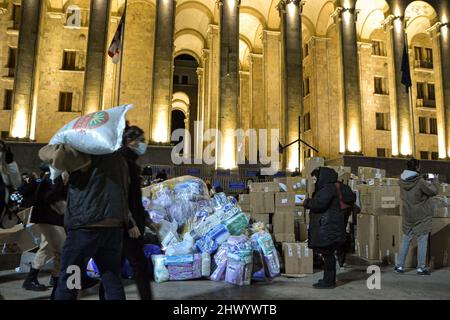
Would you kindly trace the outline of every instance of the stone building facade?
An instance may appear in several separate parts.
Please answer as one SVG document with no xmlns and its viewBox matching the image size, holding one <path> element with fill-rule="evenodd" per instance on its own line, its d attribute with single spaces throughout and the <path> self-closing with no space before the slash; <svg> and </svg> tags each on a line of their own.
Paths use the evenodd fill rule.
<svg viewBox="0 0 450 320">
<path fill-rule="evenodd" d="M 360 154 L 370 157 L 395 157 L 411 155 L 425 159 L 449 159 L 450 152 L 450 1 L 371 0 L 151 0 L 0 0 L 0 130 L 2 137 L 27 141 L 47 142 L 60 127 L 76 116 L 131 102 L 136 106 L 128 113 L 128 120 L 144 129 L 150 144 L 169 144 L 171 139 L 171 116 L 174 109 L 184 113 L 191 138 L 186 157 L 201 153 L 205 146 L 214 141 L 216 162 L 219 167 L 234 168 L 239 158 L 238 150 L 245 150 L 245 158 L 250 159 L 255 150 L 250 148 L 249 137 L 243 145 L 230 130 L 268 129 L 268 136 L 258 135 L 257 140 L 266 140 L 269 154 L 280 143 L 287 144 L 299 137 L 319 150 L 319 154 L 306 146 L 291 145 L 280 157 L 281 167 L 292 170 L 310 156 L 319 155 L 331 160 L 343 154 Z M 126 14 L 122 62 L 115 65 L 106 53 L 123 14 Z M 402 82 L 402 66 L 405 46 L 408 54 L 412 84 L 408 94 Z M 176 66 L 175 58 L 188 55 L 192 57 L 196 69 Z M 218 127 L 223 134 L 220 140 L 208 140 L 202 133 Z M 270 130 L 275 130 L 276 144 L 270 136 Z"/>
</svg>

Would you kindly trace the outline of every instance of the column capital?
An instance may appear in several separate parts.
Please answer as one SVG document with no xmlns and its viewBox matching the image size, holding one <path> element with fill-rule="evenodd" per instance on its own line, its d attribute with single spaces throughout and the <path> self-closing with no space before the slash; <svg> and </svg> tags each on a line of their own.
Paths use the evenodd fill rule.
<svg viewBox="0 0 450 320">
<path fill-rule="evenodd" d="M 219 8 L 223 6 L 224 4 L 223 5 L 224 0 L 216 0 L 216 6 Z M 241 3 L 241 0 L 235 0 L 236 2 L 237 7 L 240 7 Z"/>
<path fill-rule="evenodd" d="M 205 48 L 203 49 L 202 50 L 202 54 L 201 58 L 204 62 L 209 58 L 210 50 L 211 49 L 207 49 Z"/>
<path fill-rule="evenodd" d="M 6 14 L 8 11 L 6 8 L 1 8 L 0 6 L 0 15 Z"/>
<path fill-rule="evenodd" d="M 343 13 L 347 12 L 354 15 L 355 17 L 355 23 L 357 20 L 358 16 L 360 12 L 360 10 L 353 7 L 347 8 L 341 7 L 343 6 L 339 6 L 331 13 L 330 17 L 336 22 L 342 18 Z"/>
<path fill-rule="evenodd" d="M 431 37 L 436 37 L 440 35 L 440 31 L 442 26 L 446 26 L 440 22 L 439 21 L 425 31 L 430 34 Z"/>
<path fill-rule="evenodd" d="M 207 33 L 207 37 L 210 41 L 212 39 L 214 35 L 218 36 L 219 32 L 220 29 L 218 25 L 214 24 L 209 24 L 208 26 Z"/>
<path fill-rule="evenodd" d="M 303 0 L 280 0 L 276 7 L 277 11 L 278 10 L 280 15 L 286 13 L 286 6 L 289 4 L 294 4 L 294 5 L 299 7 L 299 14 L 302 14 L 303 6 L 305 5 L 305 1 Z"/>
<path fill-rule="evenodd" d="M 199 66 L 196 70 L 197 75 L 200 77 L 203 75 L 204 68 L 200 67 Z"/>
</svg>

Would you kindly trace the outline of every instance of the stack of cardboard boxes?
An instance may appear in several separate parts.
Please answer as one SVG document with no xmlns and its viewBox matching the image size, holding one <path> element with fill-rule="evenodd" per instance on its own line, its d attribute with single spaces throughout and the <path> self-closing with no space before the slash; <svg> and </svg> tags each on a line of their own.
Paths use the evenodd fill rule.
<svg viewBox="0 0 450 320">
<path fill-rule="evenodd" d="M 357 255 L 369 260 L 381 260 L 395 265 L 397 260 L 402 237 L 402 218 L 400 214 L 401 201 L 400 196 L 400 189 L 397 179 L 385 179 L 385 170 L 365 167 L 359 167 L 358 170 L 359 177 L 364 179 L 367 184 L 360 184 L 356 186 L 361 213 L 357 217 L 357 224 L 355 250 Z M 416 245 L 414 242 L 408 255 L 406 264 L 408 268 L 414 264 L 416 253 Z"/>
<path fill-rule="evenodd" d="M 438 197 L 435 198 L 434 215 L 431 235 L 430 240 L 430 246 L 431 250 L 430 255 L 430 265 L 435 268 L 450 266 L 450 223 L 449 208 L 450 188 L 448 184 L 441 184 Z"/>
</svg>

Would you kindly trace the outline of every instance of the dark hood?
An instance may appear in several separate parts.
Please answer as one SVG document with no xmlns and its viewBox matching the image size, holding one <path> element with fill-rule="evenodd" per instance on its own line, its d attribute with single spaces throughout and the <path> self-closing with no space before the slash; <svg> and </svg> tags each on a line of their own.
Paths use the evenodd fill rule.
<svg viewBox="0 0 450 320">
<path fill-rule="evenodd" d="M 336 171 L 330 168 L 324 167 L 320 167 L 319 170 L 319 175 L 317 183 L 317 189 L 320 189 L 329 183 L 336 183 L 338 178 L 338 175 Z"/>
</svg>

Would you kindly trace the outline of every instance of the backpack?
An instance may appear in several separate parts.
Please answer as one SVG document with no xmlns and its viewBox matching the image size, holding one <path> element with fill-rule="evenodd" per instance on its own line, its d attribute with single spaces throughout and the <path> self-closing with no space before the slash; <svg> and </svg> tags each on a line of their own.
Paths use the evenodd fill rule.
<svg viewBox="0 0 450 320">
<path fill-rule="evenodd" d="M 338 182 L 334 185 L 336 185 L 337 192 L 339 196 L 341 210 L 346 209 L 353 207 L 356 201 L 356 195 L 350 187 L 340 182 Z"/>
</svg>

